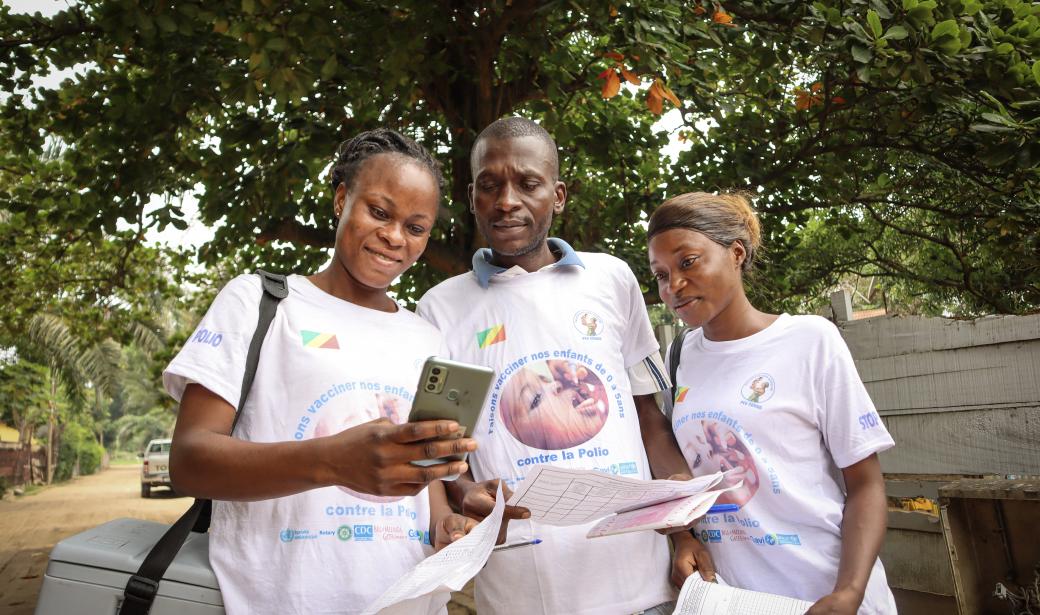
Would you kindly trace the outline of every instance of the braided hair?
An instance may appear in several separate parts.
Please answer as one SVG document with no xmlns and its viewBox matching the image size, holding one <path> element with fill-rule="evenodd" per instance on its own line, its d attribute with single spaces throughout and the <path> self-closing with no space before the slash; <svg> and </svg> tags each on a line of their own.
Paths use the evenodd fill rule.
<svg viewBox="0 0 1040 615">
<path fill-rule="evenodd" d="M 380 128 L 375 130 L 365 131 L 341 143 L 337 149 L 335 161 L 331 173 L 331 186 L 334 194 L 340 184 L 345 184 L 348 191 L 352 189 L 354 180 L 359 170 L 368 159 L 378 154 L 392 154 L 410 159 L 428 171 L 434 179 L 439 191 L 443 183 L 440 164 L 434 160 L 427 150 L 410 138 L 391 129 Z"/>
</svg>

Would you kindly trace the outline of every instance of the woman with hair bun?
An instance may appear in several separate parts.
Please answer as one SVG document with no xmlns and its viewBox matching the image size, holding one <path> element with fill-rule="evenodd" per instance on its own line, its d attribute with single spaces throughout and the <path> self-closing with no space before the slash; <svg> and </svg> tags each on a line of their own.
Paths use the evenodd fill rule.
<svg viewBox="0 0 1040 615">
<path fill-rule="evenodd" d="M 326 268 L 310 276 L 288 275 L 288 296 L 281 301 L 262 346 L 255 380 L 233 437 L 230 433 L 262 292 L 257 275 L 239 275 L 221 290 L 196 331 L 163 373 L 165 389 L 181 403 L 171 451 L 171 476 L 176 492 L 213 500 L 209 555 L 228 614 L 359 613 L 429 553 L 465 535 L 476 523 L 449 510 L 440 478 L 468 471 L 466 462 L 450 462 L 420 468 L 410 462 L 473 451 L 477 443 L 469 438 L 450 439 L 460 428 L 453 420 L 404 423 L 425 358 L 446 353 L 442 335 L 431 325 L 398 305 L 386 292 L 391 283 L 421 256 L 440 207 L 440 167 L 420 145 L 392 130 L 382 129 L 362 133 L 340 145 L 333 163 L 331 189 L 336 232 L 334 255 Z"/>
<path fill-rule="evenodd" d="M 702 518 L 690 538 L 674 540 L 673 578 L 684 579 L 697 569 L 717 572 L 727 583 L 744 588 L 790 596 L 814 602 L 809 614 L 896 613 L 879 554 L 887 524 L 886 497 L 877 454 L 894 445 L 858 375 L 850 353 L 834 324 L 821 317 L 768 314 L 751 305 L 743 285 L 761 247 L 761 226 L 746 197 L 736 194 L 687 193 L 668 200 L 653 212 L 648 227 L 650 265 L 662 300 L 693 329 L 682 341 L 671 427 L 694 475 L 727 469 L 727 485 L 743 484 L 726 500 L 735 510 Z"/>
</svg>

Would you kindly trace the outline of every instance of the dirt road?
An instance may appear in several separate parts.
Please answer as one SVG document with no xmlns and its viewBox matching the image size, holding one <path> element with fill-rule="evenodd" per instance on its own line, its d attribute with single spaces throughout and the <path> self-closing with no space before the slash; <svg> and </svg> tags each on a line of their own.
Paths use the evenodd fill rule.
<svg viewBox="0 0 1040 615">
<path fill-rule="evenodd" d="M 175 497 L 166 489 L 156 489 L 151 499 L 140 498 L 140 466 L 116 466 L 95 475 L 77 478 L 70 482 L 50 487 L 32 495 L 24 496 L 13 502 L 0 501 L 0 612 L 16 615 L 27 615 L 33 612 L 51 548 L 60 540 L 94 526 L 119 517 L 133 517 L 171 523 L 192 504 L 191 498 Z"/>
<path fill-rule="evenodd" d="M 59 540 L 115 518 L 132 517 L 171 523 L 190 507 L 192 498 L 174 497 L 168 490 L 156 488 L 151 499 L 140 498 L 140 466 L 117 466 L 95 475 L 78 478 L 70 482 L 50 487 L 32 495 L 24 496 L 13 502 L 0 501 L 0 612 L 9 615 L 32 615 L 50 551 Z M 473 614 L 472 587 L 457 595 L 449 607 L 449 615 Z"/>
</svg>

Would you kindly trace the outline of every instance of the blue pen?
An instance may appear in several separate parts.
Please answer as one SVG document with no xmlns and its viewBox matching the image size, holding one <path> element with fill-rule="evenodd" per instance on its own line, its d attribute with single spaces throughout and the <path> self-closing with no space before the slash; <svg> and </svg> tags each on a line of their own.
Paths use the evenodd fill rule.
<svg viewBox="0 0 1040 615">
<path fill-rule="evenodd" d="M 491 551 L 502 551 L 525 546 L 540 544 L 543 540 L 536 538 L 534 539 L 526 540 L 495 546 Z"/>
<path fill-rule="evenodd" d="M 740 506 L 736 504 L 716 504 L 711 507 L 706 514 L 713 514 L 727 512 L 734 512 L 739 510 Z"/>
</svg>

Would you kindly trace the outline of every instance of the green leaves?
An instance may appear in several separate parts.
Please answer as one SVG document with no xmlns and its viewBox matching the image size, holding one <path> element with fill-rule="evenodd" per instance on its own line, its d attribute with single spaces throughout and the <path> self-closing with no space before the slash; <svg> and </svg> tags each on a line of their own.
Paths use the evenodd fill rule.
<svg viewBox="0 0 1040 615">
<path fill-rule="evenodd" d="M 887 30 L 883 36 L 884 39 L 891 40 L 902 40 L 908 38 L 908 32 L 906 28 L 900 25 L 894 25 Z"/>
<path fill-rule="evenodd" d="M 327 60 L 323 63 L 320 72 L 321 80 L 331 80 L 336 74 L 339 67 L 337 57 L 334 55 L 330 55 Z"/>
<path fill-rule="evenodd" d="M 1037 276 L 1027 252 L 999 252 L 1027 222 L 1040 225 L 1040 214 L 1019 204 L 1036 202 L 1040 87 L 1040 7 L 994 0 L 937 3 L 933 0 L 726 3 L 729 28 L 715 6 L 671 0 L 636 0 L 619 5 L 616 16 L 593 3 L 545 3 L 526 13 L 522 3 L 442 4 L 405 0 L 390 7 L 362 2 L 345 15 L 318 4 L 277 5 L 267 0 L 225 0 L 147 8 L 127 0 L 98 0 L 61 21 L 5 20 L 3 40 L 28 42 L 0 49 L 0 83 L 28 83 L 59 66 L 87 66 L 61 89 L 9 97 L 0 107 L 0 170 L 0 210 L 13 211 L 28 238 L 0 243 L 12 256 L 0 262 L 17 268 L 21 256 L 36 277 L 5 297 L 19 314 L 59 296 L 104 306 L 108 296 L 132 303 L 138 292 L 162 292 L 159 273 L 173 255 L 141 252 L 140 237 L 115 234 L 118 229 L 185 224 L 173 200 L 146 208 L 153 196 L 197 191 L 201 218 L 219 230 L 199 255 L 208 265 L 232 272 L 259 265 L 304 272 L 325 262 L 332 235 L 325 173 L 338 141 L 384 124 L 411 134 L 436 153 L 447 173 L 446 207 L 424 262 L 405 275 L 398 295 L 408 302 L 449 273 L 463 270 L 481 239 L 465 206 L 472 139 L 500 115 L 519 114 L 539 120 L 560 141 L 562 171 L 573 198 L 553 230 L 579 247 L 617 252 L 646 277 L 641 219 L 666 197 L 688 190 L 744 188 L 757 192 L 775 264 L 766 270 L 758 299 L 770 305 L 799 307 L 821 295 L 840 275 L 873 271 L 892 281 L 891 302 L 932 294 L 964 313 L 1037 305 Z M 977 246 L 960 260 L 937 242 L 912 243 L 886 223 Z M 653 129 L 667 93 L 682 101 L 681 126 Z M 61 282 L 44 265 L 50 257 L 62 272 L 114 281 L 98 288 Z M 1011 209 L 1023 222 L 1013 225 L 967 227 L 966 218 L 993 219 Z M 942 262 L 942 272 L 901 269 L 899 262 Z M 604 59 L 606 51 L 622 55 L 635 83 Z M 51 141 L 67 149 L 53 160 L 40 155 Z M 1015 272 L 1009 291 L 995 290 L 1007 281 L 998 270 Z M 119 275 L 123 254 L 132 254 L 124 278 Z M 14 328 L 19 317 L 0 314 Z"/>
<path fill-rule="evenodd" d="M 959 27 L 955 19 L 950 19 L 936 24 L 931 32 L 930 37 L 933 42 L 937 42 L 945 37 L 959 37 Z"/>
<path fill-rule="evenodd" d="M 877 12 L 872 9 L 867 11 L 867 21 L 875 38 L 878 38 L 882 36 L 883 30 L 880 18 Z"/>
</svg>

